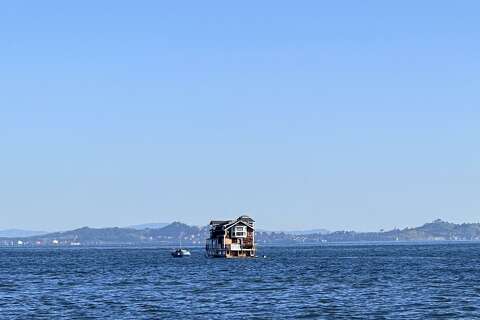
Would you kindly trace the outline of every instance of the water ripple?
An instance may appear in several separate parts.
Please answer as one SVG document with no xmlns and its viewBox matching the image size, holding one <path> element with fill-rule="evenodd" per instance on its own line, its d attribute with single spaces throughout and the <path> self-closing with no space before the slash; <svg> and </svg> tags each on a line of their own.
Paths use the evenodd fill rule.
<svg viewBox="0 0 480 320">
<path fill-rule="evenodd" d="M 225 319 L 233 318 L 264 319 L 398 319 L 429 318 L 442 319 L 463 318 L 468 319 L 480 317 L 480 274 L 478 267 L 480 260 L 480 244 L 364 245 L 345 245 L 306 247 L 261 248 L 260 254 L 270 257 L 266 259 L 226 260 L 205 258 L 201 249 L 193 249 L 191 258 L 177 259 L 171 258 L 167 249 L 101 249 L 85 248 L 63 249 L 0 249 L 0 317 L 8 319 Z"/>
</svg>

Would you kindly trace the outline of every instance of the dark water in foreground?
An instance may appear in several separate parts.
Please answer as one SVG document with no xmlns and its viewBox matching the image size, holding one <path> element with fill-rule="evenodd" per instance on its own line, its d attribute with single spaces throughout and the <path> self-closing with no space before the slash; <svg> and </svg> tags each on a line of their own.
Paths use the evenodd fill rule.
<svg viewBox="0 0 480 320">
<path fill-rule="evenodd" d="M 268 255 L 267 259 L 236 260 L 206 259 L 201 249 L 193 249 L 191 258 L 172 258 L 166 249 L 0 249 L 0 319 L 54 319 L 58 318 L 79 319 L 225 319 L 262 318 L 287 319 L 293 318 L 396 319 L 425 318 L 433 319 L 472 318 L 480 317 L 480 243 L 468 244 L 364 245 L 304 247 L 262 248 L 258 253 Z"/>
</svg>

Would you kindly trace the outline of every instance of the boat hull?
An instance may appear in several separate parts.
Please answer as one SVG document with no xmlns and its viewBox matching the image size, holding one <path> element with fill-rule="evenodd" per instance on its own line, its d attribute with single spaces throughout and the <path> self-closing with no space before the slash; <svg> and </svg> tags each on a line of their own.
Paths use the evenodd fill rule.
<svg viewBox="0 0 480 320">
<path fill-rule="evenodd" d="M 172 256 L 175 257 L 187 257 L 191 256 L 191 253 L 188 251 L 183 249 L 181 250 L 177 250 L 171 253 Z"/>
</svg>

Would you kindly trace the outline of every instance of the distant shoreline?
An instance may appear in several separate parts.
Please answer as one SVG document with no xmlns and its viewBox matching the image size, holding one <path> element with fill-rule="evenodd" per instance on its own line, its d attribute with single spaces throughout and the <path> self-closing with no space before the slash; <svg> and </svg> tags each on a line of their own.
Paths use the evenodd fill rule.
<svg viewBox="0 0 480 320">
<path fill-rule="evenodd" d="M 128 247 L 132 246 L 147 247 L 178 247 L 179 245 L 187 247 L 203 247 L 209 234 L 209 226 L 191 226 L 179 222 L 175 222 L 159 228 L 134 229 L 130 228 L 91 228 L 87 227 L 63 232 L 57 232 L 27 237 L 18 237 L 0 238 L 0 247 L 14 247 L 18 246 L 31 247 L 66 247 L 89 246 L 93 247 L 114 246 Z M 434 221 L 415 228 L 396 229 L 387 231 L 375 232 L 337 231 L 336 232 L 299 234 L 282 232 L 256 231 L 255 238 L 257 246 L 295 246 L 354 243 L 359 244 L 377 243 L 428 242 L 437 243 L 441 241 L 454 243 L 480 241 L 480 223 L 453 224 L 438 219 Z"/>
</svg>

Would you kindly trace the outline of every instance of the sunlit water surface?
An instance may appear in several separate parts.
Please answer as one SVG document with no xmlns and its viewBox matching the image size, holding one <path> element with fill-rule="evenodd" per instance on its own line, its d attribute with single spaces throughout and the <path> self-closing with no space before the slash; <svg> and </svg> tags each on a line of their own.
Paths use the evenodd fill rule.
<svg viewBox="0 0 480 320">
<path fill-rule="evenodd" d="M 259 254 L 268 258 L 229 260 L 205 258 L 201 248 L 193 249 L 191 258 L 172 258 L 167 249 L 118 248 L 26 249 L 0 249 L 0 318 L 5 319 L 231 319 L 289 319 L 296 318 L 328 319 L 337 318 L 352 319 L 471 318 L 480 317 L 480 243 L 461 243 L 456 244 L 350 245 L 334 245 L 311 247 L 285 247 L 259 248 Z"/>
</svg>

